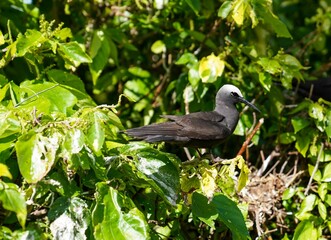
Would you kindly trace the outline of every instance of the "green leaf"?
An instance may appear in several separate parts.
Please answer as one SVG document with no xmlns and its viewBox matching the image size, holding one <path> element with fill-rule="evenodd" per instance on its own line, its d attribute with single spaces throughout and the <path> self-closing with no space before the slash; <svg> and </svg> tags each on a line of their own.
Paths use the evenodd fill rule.
<svg viewBox="0 0 331 240">
<path fill-rule="evenodd" d="M 17 156 L 18 164 L 20 171 L 22 175 L 28 183 L 36 183 L 42 179 L 51 169 L 54 163 L 56 155 L 57 150 L 59 146 L 61 139 L 61 134 L 55 133 L 48 137 L 44 137 L 41 133 L 37 133 L 31 130 L 30 132 L 21 136 L 18 140 L 15 145 Z"/>
<path fill-rule="evenodd" d="M 305 214 L 311 212 L 313 210 L 317 203 L 317 196 L 314 194 L 309 194 L 311 195 L 306 196 L 302 202 L 300 208 L 300 210 L 294 215 L 300 220 L 305 220 L 307 215 Z"/>
<path fill-rule="evenodd" d="M 207 198 L 203 195 L 195 191 L 192 195 L 192 212 L 193 216 L 198 218 L 205 223 L 210 227 L 215 230 L 215 221 L 218 217 L 219 214 L 218 214 L 217 210 L 214 205 L 210 204 L 208 198 Z"/>
<path fill-rule="evenodd" d="M 331 109 L 328 109 L 326 112 L 325 117 L 325 121 L 324 119 L 325 125 L 325 131 L 330 140 L 331 136 Z"/>
<path fill-rule="evenodd" d="M 110 54 L 110 47 L 108 43 L 108 39 L 105 37 L 105 33 L 103 31 L 99 30 L 94 32 L 91 44 L 90 50 L 90 54 L 93 60 L 89 65 L 90 71 L 92 76 L 92 80 L 94 84 L 95 85 L 99 76 L 100 76 L 103 70 L 108 62 Z"/>
<path fill-rule="evenodd" d="M 198 15 L 200 10 L 201 6 L 200 0 L 185 0 L 185 1 L 194 12 L 197 16 Z"/>
<path fill-rule="evenodd" d="M 231 200 L 224 195 L 219 194 L 221 195 L 217 195 L 213 198 L 212 203 L 216 209 L 220 219 L 231 231 L 232 233 L 232 239 L 237 240 L 241 239 L 246 240 L 249 236 L 249 235 L 245 222 L 244 218 L 240 210 L 236 204 L 236 203 Z"/>
<path fill-rule="evenodd" d="M 188 64 L 190 66 L 195 65 L 198 61 L 198 60 L 194 54 L 190 53 L 185 53 L 174 63 L 177 65 L 184 65 Z"/>
<path fill-rule="evenodd" d="M 50 209 L 48 213 L 48 217 L 51 222 L 50 227 L 51 232 L 53 236 L 57 239 L 87 239 L 86 232 L 90 222 L 90 214 L 88 206 L 85 201 L 79 198 L 75 197 L 71 198 L 64 197 L 60 197 L 55 200 Z"/>
<path fill-rule="evenodd" d="M 331 182 L 331 162 L 327 164 L 323 169 L 322 173 L 322 177 L 321 181 L 326 182 Z"/>
<path fill-rule="evenodd" d="M 218 17 L 220 17 L 224 19 L 227 18 L 232 8 L 232 1 L 225 1 L 221 6 L 218 11 Z"/>
<path fill-rule="evenodd" d="M 162 53 L 166 51 L 166 46 L 162 40 L 158 40 L 154 42 L 151 47 L 151 51 L 156 54 L 158 54 Z"/>
<path fill-rule="evenodd" d="M 240 169 L 240 173 L 238 178 L 237 191 L 239 192 L 245 187 L 248 182 L 250 171 L 242 156 L 239 156 L 238 167 Z"/>
<path fill-rule="evenodd" d="M 295 141 L 296 139 L 296 138 L 295 134 L 290 132 L 285 132 L 287 133 L 281 133 L 279 137 L 279 142 L 282 144 L 289 144 Z"/>
<path fill-rule="evenodd" d="M 77 102 L 77 98 L 68 90 L 60 86 L 60 85 L 48 82 L 44 82 L 40 84 L 35 84 L 31 81 L 26 81 L 20 85 L 20 88 L 28 94 L 27 98 L 18 103 L 20 109 L 27 109 L 32 108 L 30 109 L 36 108 L 40 112 L 44 114 L 59 112 L 66 114 L 68 114 L 72 108 Z"/>
<path fill-rule="evenodd" d="M 272 29 L 276 33 L 277 37 L 292 38 L 292 37 L 288 30 L 286 26 L 283 22 L 279 20 L 277 16 L 273 14 L 271 10 L 271 6 L 267 6 L 272 2 L 264 1 L 252 1 L 254 11 L 259 18 L 261 18 L 264 23 L 265 24 L 269 25 Z"/>
<path fill-rule="evenodd" d="M 25 33 L 24 35 L 19 35 L 17 39 L 16 45 L 17 49 L 17 56 L 24 56 L 26 53 L 30 51 L 32 47 L 36 47 L 40 44 L 46 40 L 42 34 L 42 33 L 36 30 L 32 29 L 28 29 Z"/>
<path fill-rule="evenodd" d="M 320 185 L 319 183 L 318 190 L 319 197 L 320 197 L 322 201 L 324 201 L 326 197 L 328 191 L 327 186 L 329 184 L 325 183 L 321 183 Z"/>
<path fill-rule="evenodd" d="M 300 132 L 296 134 L 296 138 L 297 140 L 295 146 L 298 151 L 304 156 L 306 156 L 307 150 L 308 150 L 311 143 L 312 137 L 310 133 L 309 134 Z"/>
<path fill-rule="evenodd" d="M 142 78 L 149 78 L 151 76 L 149 72 L 139 67 L 131 67 L 128 69 L 129 73 L 130 73 L 135 76 Z"/>
<path fill-rule="evenodd" d="M 310 103 L 309 110 L 309 116 L 319 121 L 322 121 L 324 117 L 323 110 L 323 106 L 319 105 L 321 104 L 316 103 L 312 103 L 311 105 Z"/>
<path fill-rule="evenodd" d="M 67 43 L 58 43 L 59 47 L 58 51 L 61 57 L 65 60 L 66 66 L 66 68 L 70 69 L 78 67 L 80 64 L 85 63 L 91 63 L 92 59 L 88 56 L 77 42 L 71 42 Z"/>
<path fill-rule="evenodd" d="M 296 189 L 292 187 L 288 188 L 283 192 L 282 200 L 288 200 L 292 198 L 295 194 L 296 193 Z"/>
<path fill-rule="evenodd" d="M 108 186 L 104 183 L 100 182 L 96 184 L 97 190 L 95 204 L 92 213 L 93 234 L 96 239 L 112 240 L 114 239 L 118 240 L 135 239 L 137 240 L 142 239 L 149 239 L 149 229 L 143 213 L 139 211 L 132 201 L 132 200 L 119 193 L 118 191 Z"/>
<path fill-rule="evenodd" d="M 295 118 L 291 118 L 291 122 L 294 129 L 294 133 L 296 133 L 303 129 L 307 127 L 311 124 L 311 121 L 307 119 L 299 117 L 293 117 Z"/>
<path fill-rule="evenodd" d="M 319 201 L 318 204 L 318 210 L 320 217 L 324 220 L 326 220 L 327 216 L 327 209 L 325 205 L 324 205 L 322 201 Z"/>
<path fill-rule="evenodd" d="M 274 75 L 275 74 L 280 73 L 282 71 L 282 67 L 279 62 L 279 61 L 274 59 L 263 57 L 258 60 L 260 61 L 257 61 L 258 64 L 262 66 L 265 71 L 269 73 Z"/>
<path fill-rule="evenodd" d="M 65 88 L 69 90 L 71 94 L 74 94 L 76 98 L 85 100 L 90 98 L 87 94 L 85 90 L 85 86 L 82 80 L 77 76 L 66 71 L 56 69 L 52 69 L 47 72 L 48 78 L 52 81 L 61 84 L 61 87 Z M 70 99 L 65 99 L 68 100 Z"/>
<path fill-rule="evenodd" d="M 259 72 L 259 81 L 264 88 L 268 91 L 270 91 L 272 83 L 272 78 L 270 74 L 263 72 Z"/>
<path fill-rule="evenodd" d="M 180 188 L 179 179 L 179 161 L 175 155 L 164 153 L 140 143 L 133 144 L 129 144 L 119 149 L 122 155 L 133 157 L 134 161 L 133 162 L 139 172 L 138 177 L 145 180 L 152 188 L 155 191 L 163 198 L 172 205 L 176 205 L 176 201 L 178 197 L 178 193 Z"/>
<path fill-rule="evenodd" d="M 301 222 L 300 222 L 296 228 L 294 233 L 293 240 L 306 240 L 307 238 L 307 236 L 309 236 L 309 240 L 318 240 L 318 228 L 317 230 L 314 226 L 314 222 L 309 220 L 305 220 Z"/>
<path fill-rule="evenodd" d="M 105 123 L 109 117 L 100 111 L 96 111 L 89 114 L 89 119 L 88 119 L 91 125 L 90 125 L 86 134 L 89 144 L 94 151 L 99 154 L 104 143 L 105 139 Z"/>
<path fill-rule="evenodd" d="M 14 136 L 21 132 L 21 124 L 17 116 L 17 114 L 15 111 L 11 111 L 5 108 L 1 109 L 0 110 L 0 139 L 2 139 L 6 138 L 9 140 L 7 137 Z M 3 139 L 1 143 L 5 143 Z"/>
<path fill-rule="evenodd" d="M 322 174 L 320 170 L 318 169 L 315 173 L 313 179 L 318 182 L 320 182 L 322 177 Z M 312 173 L 315 166 L 310 164 L 308 164 L 308 171 L 310 176 L 312 176 Z"/>
<path fill-rule="evenodd" d="M 24 196 L 21 194 L 16 184 L 11 183 L 7 183 L 0 181 L 0 201 L 3 208 L 7 210 L 15 212 L 18 220 L 21 226 L 24 227 L 26 222 L 27 214 L 27 208 Z"/>
</svg>

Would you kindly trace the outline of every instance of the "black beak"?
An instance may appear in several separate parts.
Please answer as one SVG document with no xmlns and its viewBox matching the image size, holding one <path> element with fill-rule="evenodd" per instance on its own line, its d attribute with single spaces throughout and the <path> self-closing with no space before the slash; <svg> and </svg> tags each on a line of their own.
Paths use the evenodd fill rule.
<svg viewBox="0 0 331 240">
<path fill-rule="evenodd" d="M 260 113 L 262 112 L 254 105 L 242 97 L 238 96 L 237 98 L 239 99 L 237 100 L 247 105 Z"/>
</svg>

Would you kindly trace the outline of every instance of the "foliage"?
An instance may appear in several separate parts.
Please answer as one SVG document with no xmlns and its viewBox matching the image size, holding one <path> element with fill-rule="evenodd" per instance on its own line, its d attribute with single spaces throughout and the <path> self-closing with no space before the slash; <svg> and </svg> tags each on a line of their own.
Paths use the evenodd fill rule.
<svg viewBox="0 0 331 240">
<path fill-rule="evenodd" d="M 200 0 L 142 1 L 35 1 L 24 3 L 18 0 L 0 2 L 0 116 L 0 239 L 34 238 L 39 239 L 63 238 L 92 239 L 159 239 L 234 238 L 263 237 L 249 221 L 249 204 L 238 197 L 255 171 L 250 169 L 242 156 L 233 158 L 258 117 L 265 117 L 265 123 L 252 139 L 254 147 L 246 150 L 245 160 L 258 167 L 259 151 L 267 153 L 277 149 L 280 161 L 294 160 L 286 168 L 289 172 L 300 161 L 300 169 L 307 174 L 285 191 L 282 197 L 283 208 L 293 215 L 286 215 L 282 220 L 288 227 L 284 238 L 300 239 L 308 235 L 313 239 L 321 238 L 331 232 L 330 205 L 331 154 L 329 145 L 331 134 L 331 104 L 322 98 L 317 101 L 296 97 L 293 86 L 305 79 L 327 77 L 330 71 L 329 52 L 331 3 L 325 0 L 302 2 L 298 1 L 238 0 L 226 1 Z M 234 136 L 222 145 L 212 150 L 214 154 L 229 159 L 215 162 L 205 156 L 201 158 L 191 149 L 192 161 L 188 161 L 182 148 L 160 144 L 156 145 L 128 141 L 121 131 L 128 128 L 160 121 L 160 114 L 182 114 L 213 109 L 215 92 L 225 83 L 233 83 L 240 88 L 247 99 L 253 99 L 262 111 L 262 115 L 251 114 L 244 109 Z M 264 236 L 283 237 L 280 232 L 271 231 Z M 273 229 L 278 223 L 268 221 L 265 229 Z"/>
</svg>

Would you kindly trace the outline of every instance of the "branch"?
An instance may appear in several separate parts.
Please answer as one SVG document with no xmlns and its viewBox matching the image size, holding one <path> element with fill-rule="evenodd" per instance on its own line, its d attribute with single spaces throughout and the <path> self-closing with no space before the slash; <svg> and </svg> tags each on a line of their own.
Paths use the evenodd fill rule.
<svg viewBox="0 0 331 240">
<path fill-rule="evenodd" d="M 316 163 L 310 178 L 308 184 L 304 193 L 305 196 L 307 196 L 315 174 L 317 171 L 319 164 L 322 153 L 324 146 L 324 145 L 322 142 L 321 145 L 318 155 Z"/>
<path fill-rule="evenodd" d="M 264 122 L 264 118 L 263 118 L 259 119 L 259 120 L 257 124 L 251 133 L 247 138 L 243 144 L 241 148 L 237 154 L 237 156 L 240 155 L 242 155 L 246 149 L 250 142 L 253 137 L 259 129 L 263 123 Z"/>
</svg>

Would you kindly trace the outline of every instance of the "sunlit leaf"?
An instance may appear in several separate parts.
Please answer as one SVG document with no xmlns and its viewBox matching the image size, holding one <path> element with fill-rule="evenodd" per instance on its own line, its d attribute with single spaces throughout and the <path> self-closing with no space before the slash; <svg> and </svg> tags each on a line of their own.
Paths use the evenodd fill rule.
<svg viewBox="0 0 331 240">
<path fill-rule="evenodd" d="M 296 228 L 294 233 L 293 240 L 306 240 L 308 235 L 310 240 L 317 240 L 318 238 L 318 229 L 316 229 L 313 222 L 309 220 L 305 220 L 301 222 L 300 222 Z"/>
<path fill-rule="evenodd" d="M 52 136 L 46 137 L 41 134 L 42 133 L 38 133 L 31 131 L 26 134 L 21 136 L 16 143 L 15 146 L 19 168 L 22 175 L 28 183 L 35 183 L 39 181 L 49 172 L 53 165 L 55 161 L 56 155 L 57 150 L 61 141 L 61 135 L 55 132 Z"/>
<path fill-rule="evenodd" d="M 76 197 L 70 198 L 62 197 L 58 197 L 52 205 L 48 213 L 48 217 L 51 222 L 50 227 L 52 234 L 55 239 L 78 239 L 80 240 L 87 239 L 86 231 L 89 225 L 90 221 L 90 214 L 88 206 L 85 201 L 81 199 Z"/>
<path fill-rule="evenodd" d="M 124 196 L 116 190 L 108 186 L 104 183 L 101 182 L 97 184 L 96 200 L 96 204 L 93 209 L 92 215 L 93 231 L 94 237 L 97 239 L 111 240 L 115 239 L 119 240 L 134 239 L 138 240 L 141 239 L 149 239 L 148 225 L 142 212 L 139 211 L 130 198 Z"/>
<path fill-rule="evenodd" d="M 311 194 L 307 196 L 306 196 L 303 201 L 302 200 L 301 206 L 299 210 L 296 214 L 296 217 L 301 220 L 304 220 L 306 215 L 304 214 L 313 210 L 317 203 L 317 196 L 315 194 Z"/>
<path fill-rule="evenodd" d="M 209 167 L 201 170 L 202 173 L 200 182 L 201 184 L 201 189 L 204 195 L 208 198 L 212 198 L 214 194 L 217 187 L 216 181 L 217 173 L 218 173 L 216 168 L 213 167 L 209 168 Z"/>
<path fill-rule="evenodd" d="M 135 144 L 129 144 L 124 147 L 120 149 L 121 154 L 129 156 L 134 157 L 134 161 L 133 162 L 139 172 L 138 177 L 143 179 L 163 198 L 172 205 L 176 205 L 176 201 L 178 197 L 178 193 L 180 188 L 179 179 L 179 162 L 177 158 L 172 154 L 164 153 L 152 148 L 145 146 L 147 145 L 137 143 Z"/>
<path fill-rule="evenodd" d="M 158 54 L 162 53 L 166 51 L 166 46 L 163 41 L 159 40 L 158 40 L 154 42 L 151 47 L 151 51 L 156 54 Z"/>
<path fill-rule="evenodd" d="M 0 199 L 1 205 L 4 209 L 15 212 L 18 220 L 21 226 L 24 227 L 25 225 L 26 220 L 27 216 L 27 208 L 26 204 L 25 199 L 22 193 L 19 192 L 17 185 L 16 185 L 12 183 L 7 183 L 0 181 Z"/>
<path fill-rule="evenodd" d="M 331 163 L 328 163 L 323 169 L 322 173 L 322 177 L 321 181 L 326 182 L 331 182 Z"/>
<path fill-rule="evenodd" d="M 221 76 L 223 73 L 225 66 L 225 62 L 218 57 L 213 54 L 209 55 L 209 56 L 202 58 L 199 64 L 199 73 L 200 77 L 204 83 L 207 82 L 212 82 L 216 81 L 217 77 Z"/>
<path fill-rule="evenodd" d="M 3 177 L 7 177 L 11 179 L 12 179 L 12 176 L 7 166 L 8 165 L 6 165 L 2 163 L 0 163 L 0 180 L 2 176 Z"/>
<path fill-rule="evenodd" d="M 25 34 L 26 35 L 19 35 L 17 41 L 17 56 L 24 56 L 30 49 L 30 48 L 38 46 L 38 45 L 46 40 L 42 34 L 42 33 L 36 30 L 30 29 L 28 29 Z"/>
<path fill-rule="evenodd" d="M 80 64 L 85 63 L 90 63 L 93 61 L 92 60 L 85 52 L 80 46 L 77 42 L 69 42 L 67 43 L 58 43 L 59 47 L 58 51 L 61 56 L 62 56 L 66 63 L 66 67 L 70 69 L 74 67 L 78 67 Z"/>
</svg>

